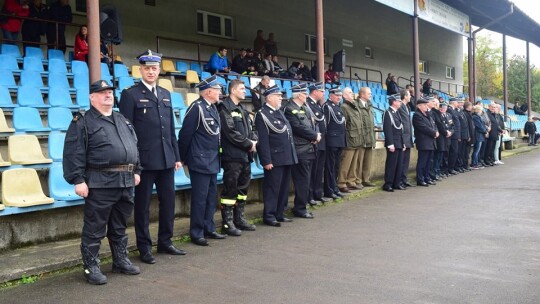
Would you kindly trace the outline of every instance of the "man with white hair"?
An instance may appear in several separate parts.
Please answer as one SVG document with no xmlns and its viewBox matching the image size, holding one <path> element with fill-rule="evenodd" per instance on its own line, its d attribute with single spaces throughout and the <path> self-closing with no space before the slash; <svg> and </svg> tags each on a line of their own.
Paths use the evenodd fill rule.
<svg viewBox="0 0 540 304">
<path fill-rule="evenodd" d="M 346 87 L 343 91 L 343 102 L 341 106 L 342 112 L 345 119 L 346 133 L 346 146 L 341 153 L 340 167 L 337 184 L 340 192 L 348 193 L 352 190 L 363 189 L 362 185 L 356 185 L 356 175 L 357 171 L 359 150 L 361 147 L 361 143 L 358 139 L 358 134 L 361 124 L 361 118 L 357 102 L 354 99 L 354 94 L 350 87 Z"/>
</svg>

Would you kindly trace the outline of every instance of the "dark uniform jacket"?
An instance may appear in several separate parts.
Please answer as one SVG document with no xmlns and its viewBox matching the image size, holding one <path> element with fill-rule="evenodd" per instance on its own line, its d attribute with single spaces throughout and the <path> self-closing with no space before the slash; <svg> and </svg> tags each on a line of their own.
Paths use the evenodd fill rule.
<svg viewBox="0 0 540 304">
<path fill-rule="evenodd" d="M 417 150 L 436 150 L 436 142 L 435 138 L 437 130 L 435 123 L 429 114 L 429 112 L 424 114 L 419 110 L 414 113 L 413 118 L 413 123 L 415 139 L 415 143 Z"/>
<path fill-rule="evenodd" d="M 475 141 L 475 129 L 474 124 L 472 118 L 472 114 L 470 111 L 464 110 L 463 113 L 464 111 L 467 121 L 467 123 L 469 131 L 470 138 L 470 142 L 472 145 Z"/>
<path fill-rule="evenodd" d="M 502 133 L 502 129 L 499 125 L 499 123 L 496 117 L 496 114 L 495 114 L 488 110 L 487 113 L 487 115 L 491 123 L 491 129 L 490 129 L 488 138 L 493 140 L 497 140 L 500 132 L 501 133 Z"/>
<path fill-rule="evenodd" d="M 530 121 L 527 121 L 524 126 L 524 130 L 525 134 L 532 135 L 534 135 L 535 134 L 537 129 L 535 123 Z"/>
<path fill-rule="evenodd" d="M 294 142 L 298 159 L 315 159 L 316 146 L 311 142 L 316 141 L 318 130 L 313 118 L 307 108 L 307 105 L 299 106 L 293 101 L 290 101 L 285 107 L 284 111 L 286 119 L 288 120 L 291 126 L 293 134 Z"/>
<path fill-rule="evenodd" d="M 345 118 L 342 111 L 340 106 L 335 104 L 329 100 L 323 106 L 326 123 L 326 146 L 329 147 L 342 148 L 346 147 L 346 125 Z"/>
<path fill-rule="evenodd" d="M 326 125 L 326 120 L 324 114 L 323 107 L 317 102 L 310 97 L 308 97 L 306 103 L 309 107 L 313 114 L 313 117 L 321 135 L 321 140 L 317 145 L 317 149 L 320 150 L 325 150 L 326 146 L 326 138 L 325 140 L 327 130 Z"/>
<path fill-rule="evenodd" d="M 268 88 L 266 88 L 261 84 L 263 83 L 259 83 L 253 90 L 255 90 L 259 93 L 251 92 L 252 98 L 253 111 L 256 113 L 259 109 L 260 110 L 265 101 L 265 98 L 263 94 L 266 90 Z M 248 90 L 247 86 L 245 90 Z"/>
<path fill-rule="evenodd" d="M 222 140 L 221 145 L 222 150 L 221 159 L 224 162 L 238 162 L 247 163 L 253 161 L 253 153 L 248 151 L 252 148 L 252 141 L 257 141 L 257 137 L 255 133 L 252 129 L 252 122 L 248 113 L 241 104 L 235 105 L 233 101 L 229 98 L 228 98 L 217 106 L 220 115 Z"/>
<path fill-rule="evenodd" d="M 114 112 L 108 117 L 103 115 L 93 107 L 83 115 L 76 113 L 68 129 L 65 140 L 63 158 L 64 177 L 69 184 L 77 184 L 86 182 L 89 188 L 119 188 L 134 187 L 134 173 L 140 174 L 140 168 L 137 146 L 137 137 L 131 122 L 120 113 Z M 99 170 L 118 165 L 129 165 L 133 165 L 133 172 L 123 171 L 107 171 Z"/>
<path fill-rule="evenodd" d="M 269 105 L 265 104 L 260 111 L 256 113 L 255 120 L 255 127 L 258 135 L 257 152 L 260 163 L 263 166 L 270 164 L 274 166 L 280 166 L 293 165 L 298 162 L 295 147 L 292 136 L 292 129 L 288 121 L 280 110 L 274 110 Z"/>
<path fill-rule="evenodd" d="M 393 145 L 396 150 L 403 149 L 404 142 L 403 137 L 403 126 L 400 115 L 397 110 L 390 107 L 383 115 L 383 131 L 385 139 L 385 147 L 387 148 L 392 145 Z"/>
<path fill-rule="evenodd" d="M 187 165 L 189 169 L 204 174 L 217 174 L 220 170 L 219 152 L 220 148 L 220 121 L 219 114 L 215 106 L 206 101 L 201 97 L 192 103 L 186 112 L 181 130 L 179 132 L 178 144 L 180 152 L 180 159 Z"/>
<path fill-rule="evenodd" d="M 461 138 L 461 127 L 459 115 L 458 110 L 453 108 L 449 106 L 447 110 L 447 114 L 448 112 L 452 117 L 452 121 L 451 123 L 453 124 L 455 132 L 452 134 L 451 139 L 454 140 L 460 140 Z"/>
<path fill-rule="evenodd" d="M 464 110 L 460 109 L 457 112 L 459 118 L 460 126 L 460 139 L 465 142 L 466 142 L 470 139 L 470 135 L 469 126 Z"/>
<path fill-rule="evenodd" d="M 410 110 L 408 106 L 404 104 L 402 104 L 402 106 L 397 110 L 400 115 L 403 126 L 403 141 L 406 148 L 412 148 L 413 144 L 412 137 L 412 125 L 410 113 Z"/>
<path fill-rule="evenodd" d="M 169 91 L 161 87 L 157 86 L 157 98 L 142 82 L 123 91 L 121 97 L 119 107 L 121 113 L 132 122 L 135 128 L 139 142 L 139 149 L 141 164 L 144 170 L 162 170 L 175 167 L 175 162 L 180 161 L 175 133 L 173 113 L 171 105 L 171 99 Z"/>
<path fill-rule="evenodd" d="M 448 136 L 448 132 L 452 132 L 452 134 L 455 132 L 454 127 L 451 123 L 450 125 L 451 115 L 448 113 L 443 113 L 438 110 L 434 110 L 430 111 L 434 113 L 433 117 L 437 127 L 437 129 L 440 135 L 436 140 L 437 147 L 437 151 L 449 151 L 450 139 L 446 136 Z"/>
</svg>

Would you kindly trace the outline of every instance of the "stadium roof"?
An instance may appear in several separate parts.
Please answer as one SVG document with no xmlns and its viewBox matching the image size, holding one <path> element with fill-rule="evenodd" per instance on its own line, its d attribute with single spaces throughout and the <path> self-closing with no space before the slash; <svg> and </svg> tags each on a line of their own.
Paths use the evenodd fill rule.
<svg viewBox="0 0 540 304">
<path fill-rule="evenodd" d="M 540 47 L 540 25 L 514 4 L 514 9 L 512 14 L 503 19 L 498 22 L 488 25 L 492 21 L 508 13 L 513 2 L 506 0 L 440 0 L 443 2 L 469 15 L 471 19 L 471 24 L 478 27 L 485 27 L 489 30 L 517 38 L 526 41 L 528 41 Z"/>
</svg>

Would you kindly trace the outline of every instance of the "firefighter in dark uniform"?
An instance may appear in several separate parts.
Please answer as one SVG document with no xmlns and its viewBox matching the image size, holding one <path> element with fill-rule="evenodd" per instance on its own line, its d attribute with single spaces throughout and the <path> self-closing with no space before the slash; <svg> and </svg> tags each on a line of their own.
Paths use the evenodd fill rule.
<svg viewBox="0 0 540 304">
<path fill-rule="evenodd" d="M 385 139 L 386 155 L 384 181 L 383 190 L 389 192 L 394 192 L 394 190 L 405 190 L 406 188 L 401 185 L 401 172 L 402 174 L 403 153 L 406 148 L 404 144 L 403 124 L 401 119 L 401 115 L 398 111 L 401 105 L 401 98 L 400 94 L 395 94 L 388 97 L 390 107 L 383 113 L 383 131 Z"/>
<path fill-rule="evenodd" d="M 101 240 L 107 235 L 111 249 L 113 260 L 112 271 L 134 275 L 140 272 L 139 268 L 131 263 L 128 257 L 127 247 L 128 237 L 125 230 L 134 205 L 134 187 L 140 182 L 140 168 L 137 146 L 137 137 L 131 122 L 121 114 L 112 111 L 114 102 L 113 87 L 101 79 L 90 86 L 91 109 L 83 115 L 77 113 L 69 127 L 66 136 L 63 155 L 63 163 L 64 177 L 68 183 L 75 185 L 76 194 L 85 198 L 84 213 L 84 222 L 81 239 L 81 251 L 84 267 L 84 275 L 89 283 L 98 285 L 107 283 L 107 278 L 102 273 L 99 266 L 99 252 Z"/>
<path fill-rule="evenodd" d="M 291 87 L 293 98 L 284 108 L 285 115 L 291 126 L 298 159 L 298 163 L 292 169 L 292 176 L 295 188 L 295 194 L 293 214 L 297 217 L 313 219 L 313 214 L 306 209 L 309 201 L 309 193 L 311 177 L 311 171 L 312 165 L 316 157 L 316 144 L 320 142 L 321 137 L 314 119 L 308 107 L 305 103 L 307 98 L 306 84 L 302 83 Z"/>
<path fill-rule="evenodd" d="M 323 109 L 325 88 L 322 82 L 312 83 L 308 88 L 310 92 L 306 103 L 309 108 L 321 135 L 321 140 L 317 145 L 316 158 L 313 163 L 311 174 L 310 191 L 309 202 L 312 206 L 331 201 L 331 199 L 324 197 L 323 180 L 325 162 L 326 140 L 325 142 L 326 128 L 326 122 Z"/>
<path fill-rule="evenodd" d="M 173 229 L 175 213 L 175 194 L 174 171 L 180 169 L 181 165 L 175 133 L 170 93 L 165 89 L 157 85 L 160 69 L 161 55 L 149 50 L 138 57 L 142 79 L 138 84 L 123 91 L 121 95 L 119 107 L 121 113 L 133 123 L 139 140 L 138 144 L 141 162 L 143 168 L 140 185 L 135 188 L 135 205 L 134 218 L 137 243 L 141 261 L 150 264 L 156 263 L 151 251 L 152 242 L 149 230 L 149 209 L 153 187 L 155 183 L 159 202 L 159 223 L 157 249 L 158 253 L 165 253 L 173 255 L 185 255 L 184 251 L 175 247 L 172 243 Z"/>
<path fill-rule="evenodd" d="M 448 104 L 445 102 L 439 104 L 439 110 L 433 109 L 434 116 L 433 117 L 440 135 L 436 140 L 437 147 L 434 153 L 434 169 L 436 177 L 443 177 L 441 169 L 443 164 L 443 161 L 446 157 L 447 159 L 448 151 L 451 139 L 450 138 L 454 132 L 453 125 L 449 122 L 451 122 L 450 114 L 447 113 Z"/>
<path fill-rule="evenodd" d="M 340 104 L 342 93 L 339 88 L 334 88 L 329 90 L 329 100 L 325 103 L 323 108 L 325 117 L 326 127 L 326 157 L 325 164 L 324 187 L 324 196 L 335 199 L 336 200 L 346 195 L 340 192 L 337 186 L 337 176 L 339 169 L 339 163 L 342 149 L 346 146 L 346 140 L 345 136 L 346 132 L 345 125 L 345 118 L 341 109 Z"/>
<path fill-rule="evenodd" d="M 455 132 L 451 135 L 451 143 L 449 147 L 448 164 L 448 174 L 455 175 L 459 173 L 456 170 L 458 165 L 459 149 L 460 144 L 461 140 L 461 127 L 458 110 L 458 98 L 450 98 L 450 107 L 448 107 L 447 111 L 451 116 L 452 123 L 454 127 Z"/>
<path fill-rule="evenodd" d="M 187 110 L 184 119 L 183 126 L 179 133 L 178 145 L 180 150 L 180 158 L 188 168 L 192 187 L 190 218 L 190 234 L 192 243 L 201 246 L 208 246 L 207 238 L 222 239 L 226 236 L 216 232 L 213 218 L 217 204 L 217 175 L 220 170 L 220 161 L 219 157 L 220 145 L 220 119 L 216 104 L 219 100 L 221 89 L 216 74 L 198 83 L 200 98 L 194 101 Z"/>
<path fill-rule="evenodd" d="M 245 99 L 246 91 L 244 83 L 239 80 L 233 80 L 229 82 L 228 92 L 230 96 L 217 106 L 220 114 L 222 143 L 221 164 L 224 171 L 220 205 L 223 223 L 223 227 L 224 233 L 233 236 L 237 236 L 241 235 L 241 230 L 253 231 L 256 229 L 255 225 L 249 224 L 245 218 L 244 213 L 251 176 L 251 166 L 250 164 L 253 160 L 253 154 L 256 150 L 257 138 L 256 134 L 252 131 L 252 122 L 247 111 L 241 106 L 241 101 Z"/>
<path fill-rule="evenodd" d="M 263 223 L 267 225 L 277 227 L 281 226 L 281 222 L 291 222 L 292 220 L 284 216 L 284 212 L 287 206 L 290 186 L 291 172 L 291 167 L 298 162 L 292 135 L 291 126 L 280 109 L 282 100 L 282 95 L 277 85 L 269 88 L 264 93 L 266 101 L 260 110 L 256 113 L 255 120 L 255 127 L 258 135 L 257 152 L 260 163 L 264 168 L 263 191 L 263 199 L 264 203 L 263 216 Z"/>
<path fill-rule="evenodd" d="M 417 185 L 426 187 L 433 183 L 429 176 L 429 165 L 436 147 L 436 138 L 440 136 L 435 123 L 429 112 L 428 107 L 429 100 L 422 98 L 418 99 L 415 113 L 414 113 L 412 122 L 414 130 L 415 141 L 415 145 L 418 151 L 418 157 L 416 169 L 416 173 Z"/>
</svg>

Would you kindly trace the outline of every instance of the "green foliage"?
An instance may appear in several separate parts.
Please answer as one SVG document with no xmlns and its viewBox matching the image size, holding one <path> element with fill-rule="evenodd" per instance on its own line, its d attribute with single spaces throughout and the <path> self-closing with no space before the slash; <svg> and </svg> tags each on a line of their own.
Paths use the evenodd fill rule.
<svg viewBox="0 0 540 304">
<path fill-rule="evenodd" d="M 37 275 L 29 276 L 22 275 L 22 276 L 21 280 L 22 284 L 31 284 L 37 282 L 39 278 Z"/>
<path fill-rule="evenodd" d="M 494 48 L 490 46 L 494 43 L 490 36 L 477 36 L 476 41 L 476 73 L 477 87 L 476 91 L 478 96 L 501 96 L 503 92 L 503 88 L 501 80 L 502 68 L 502 48 Z"/>
</svg>

